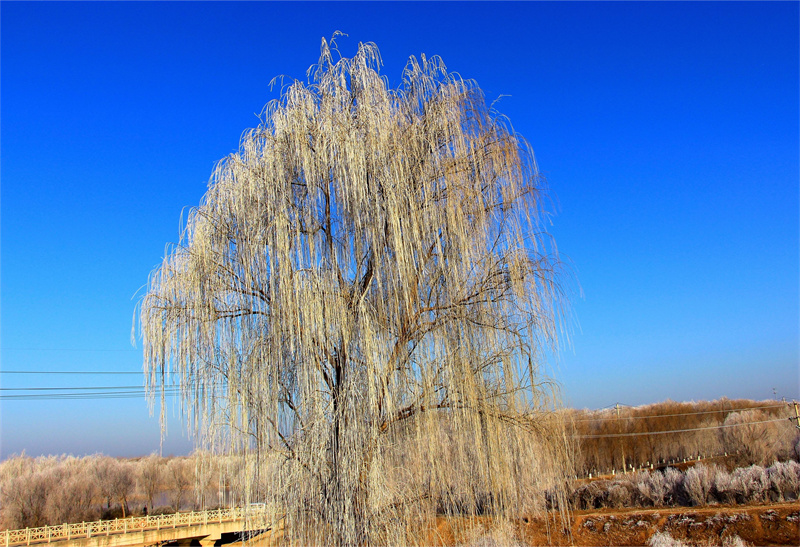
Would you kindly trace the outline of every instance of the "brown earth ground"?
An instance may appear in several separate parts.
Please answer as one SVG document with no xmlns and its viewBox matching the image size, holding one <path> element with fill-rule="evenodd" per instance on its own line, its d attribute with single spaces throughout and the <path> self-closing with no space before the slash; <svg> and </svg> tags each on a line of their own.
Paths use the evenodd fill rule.
<svg viewBox="0 0 800 547">
<path fill-rule="evenodd" d="M 800 545 L 800 504 L 795 502 L 763 505 L 729 506 L 722 505 L 691 508 L 625 509 L 609 509 L 578 511 L 573 512 L 568 526 L 564 527 L 560 517 L 540 517 L 523 519 L 515 523 L 516 531 L 493 528 L 490 518 L 465 519 L 443 518 L 437 519 L 437 528 L 430 533 L 428 544 L 432 546 L 449 546 L 461 544 L 481 543 L 479 537 L 488 532 L 486 545 L 499 544 L 515 535 L 526 545 L 537 546 L 551 545 L 600 546 L 644 546 L 654 533 L 663 532 L 690 545 L 721 546 L 726 537 L 736 535 L 749 544 L 757 546 L 778 545 Z"/>
<path fill-rule="evenodd" d="M 658 532 L 665 532 L 689 545 L 698 546 L 721 546 L 726 538 L 738 536 L 750 545 L 759 546 L 800 545 L 800 502 L 788 502 L 760 505 L 732 506 L 718 505 L 692 508 L 624 509 L 609 509 L 574 511 L 565 527 L 559 515 L 524 518 L 504 527 L 495 525 L 490 517 L 439 517 L 431 528 L 425 543 L 433 547 L 448 547 L 458 545 L 479 545 L 490 547 L 520 543 L 532 546 L 646 546 L 650 537 Z M 251 545 L 270 546 L 282 544 L 282 532 L 267 532 L 251 540 Z"/>
</svg>

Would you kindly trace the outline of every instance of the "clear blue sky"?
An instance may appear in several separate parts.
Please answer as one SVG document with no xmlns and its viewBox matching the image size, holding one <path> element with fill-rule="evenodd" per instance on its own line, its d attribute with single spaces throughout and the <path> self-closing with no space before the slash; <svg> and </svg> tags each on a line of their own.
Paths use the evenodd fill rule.
<svg viewBox="0 0 800 547">
<path fill-rule="evenodd" d="M 257 124 L 256 113 L 278 93 L 267 85 L 279 73 L 300 79 L 319 54 L 320 39 L 340 29 L 350 35 L 338 41 L 345 56 L 353 53 L 360 40 L 378 44 L 390 84 L 396 87 L 408 55 L 439 54 L 450 69 L 477 81 L 491 100 L 507 94 L 497 105 L 532 145 L 559 205 L 551 227 L 561 252 L 573 262 L 584 296 L 572 305 L 578 326 L 555 368 L 568 405 L 585 407 L 727 397 L 798 397 L 799 113 L 798 3 L 352 3 L 1 3 L 0 14 L 2 269 L 2 396 L 21 394 L 11 388 L 69 386 L 142 386 L 141 375 L 12 374 L 8 371 L 140 371 L 142 355 L 129 343 L 136 296 L 169 243 L 178 239 L 182 208 L 199 204 L 215 162 L 236 149 L 242 131 Z M 0 458 L 16 452 L 131 455 L 145 454 L 159 448 L 159 425 L 143 399 L 27 400 L 0 401 Z M 172 409 L 164 453 L 181 453 L 191 448 Z"/>
</svg>

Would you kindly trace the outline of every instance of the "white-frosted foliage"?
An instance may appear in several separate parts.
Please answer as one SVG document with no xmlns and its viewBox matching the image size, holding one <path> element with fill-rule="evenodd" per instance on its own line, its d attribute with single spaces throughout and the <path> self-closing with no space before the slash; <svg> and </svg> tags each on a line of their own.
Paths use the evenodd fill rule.
<svg viewBox="0 0 800 547">
<path fill-rule="evenodd" d="M 635 484 L 641 499 L 649 504 L 656 506 L 662 506 L 668 493 L 668 486 L 663 474 L 659 472 L 644 472 L 635 474 Z"/>
<path fill-rule="evenodd" d="M 631 488 L 630 480 L 625 480 L 612 483 L 608 488 L 607 499 L 609 506 L 619 508 L 630 506 L 632 501 Z"/>
<path fill-rule="evenodd" d="M 24 455 L 13 456 L 0 464 L 0 528 L 23 528 L 93 520 L 101 516 L 96 500 L 101 493 L 98 488 L 94 469 L 100 459 L 96 456 L 78 458 L 71 456 L 53 456 L 30 458 Z"/>
<path fill-rule="evenodd" d="M 647 545 L 650 547 L 688 547 L 685 543 L 672 537 L 668 532 L 657 532 L 648 539 Z"/>
<path fill-rule="evenodd" d="M 714 466 L 707 466 L 703 464 L 698 464 L 688 469 L 685 474 L 683 482 L 683 486 L 693 505 L 705 505 L 708 501 L 709 496 L 715 484 L 715 479 L 718 469 Z"/>
<path fill-rule="evenodd" d="M 780 501 L 788 499 L 797 499 L 800 492 L 800 463 L 791 460 L 786 462 L 776 462 L 766 470 L 772 490 L 777 496 Z"/>
<path fill-rule="evenodd" d="M 741 498 L 750 502 L 759 502 L 763 500 L 769 488 L 769 479 L 764 467 L 754 465 L 749 467 L 735 469 L 732 475 L 731 482 L 739 493 Z"/>
<path fill-rule="evenodd" d="M 663 481 L 666 491 L 665 501 L 671 504 L 679 503 L 680 500 L 684 491 L 684 487 L 683 483 L 684 479 L 684 475 L 677 469 L 670 467 L 665 469 L 663 475 Z"/>
<path fill-rule="evenodd" d="M 239 151 L 218 164 L 202 204 L 190 213 L 184 235 L 151 276 L 140 314 L 146 374 L 150 388 L 179 383 L 194 427 L 208 447 L 248 456 L 242 495 L 267 502 L 288 540 L 319 544 L 414 543 L 437 512 L 517 514 L 542 508 L 542 490 L 559 486 L 566 472 L 568 447 L 563 427 L 554 415 L 551 383 L 540 372 L 542 350 L 556 346 L 562 307 L 556 252 L 540 222 L 542 182 L 527 143 L 488 107 L 478 85 L 446 71 L 439 58 L 409 59 L 399 89 L 390 89 L 379 73 L 379 52 L 373 44 L 360 44 L 354 58 L 336 58 L 337 50 L 324 41 L 319 63 L 310 69 L 308 85 L 296 81 L 265 109 L 261 125 L 243 135 Z"/>
</svg>

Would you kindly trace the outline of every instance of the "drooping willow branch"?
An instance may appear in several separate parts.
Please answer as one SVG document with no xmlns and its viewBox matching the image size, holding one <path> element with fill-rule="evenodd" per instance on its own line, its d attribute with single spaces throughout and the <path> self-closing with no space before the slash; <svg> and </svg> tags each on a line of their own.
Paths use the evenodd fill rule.
<svg viewBox="0 0 800 547">
<path fill-rule="evenodd" d="M 360 44 L 355 57 L 334 59 L 337 50 L 323 40 L 321 57 L 306 84 L 296 81 L 264 109 L 261 125 L 244 134 L 238 152 L 218 163 L 202 203 L 190 213 L 180 241 L 152 274 L 139 310 L 148 387 L 154 392 L 175 375 L 196 434 L 211 447 L 255 458 L 257 471 L 241 492 L 269 501 L 289 539 L 320 544 L 409 543 L 421 540 L 411 523 L 422 523 L 438 511 L 529 511 L 542 508 L 544 489 L 557 487 L 569 464 L 569 449 L 551 412 L 555 395 L 541 373 L 540 358 L 557 347 L 564 306 L 557 253 L 540 221 L 544 188 L 530 147 L 505 119 L 492 113 L 476 83 L 447 72 L 440 58 L 409 59 L 400 88 L 390 89 L 379 73 L 380 57 L 374 44 Z M 266 490 L 256 484 L 256 475 L 270 484 Z"/>
</svg>

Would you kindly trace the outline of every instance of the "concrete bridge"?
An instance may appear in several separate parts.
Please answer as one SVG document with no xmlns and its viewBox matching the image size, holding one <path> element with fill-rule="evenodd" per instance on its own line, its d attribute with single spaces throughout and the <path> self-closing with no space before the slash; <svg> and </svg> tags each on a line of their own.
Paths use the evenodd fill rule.
<svg viewBox="0 0 800 547">
<path fill-rule="evenodd" d="M 196 512 L 188 512 L 165 515 L 137 517 L 25 529 L 0 531 L 0 546 L 41 545 L 80 547 L 133 547 L 158 546 L 168 543 L 208 546 L 221 544 L 223 534 L 248 532 L 257 533 L 268 528 L 265 508 L 256 506 Z"/>
</svg>

